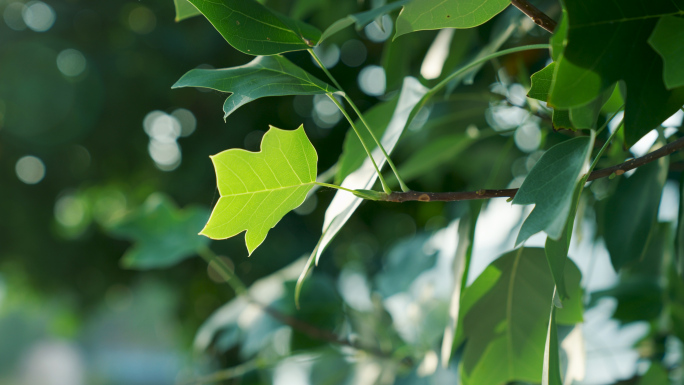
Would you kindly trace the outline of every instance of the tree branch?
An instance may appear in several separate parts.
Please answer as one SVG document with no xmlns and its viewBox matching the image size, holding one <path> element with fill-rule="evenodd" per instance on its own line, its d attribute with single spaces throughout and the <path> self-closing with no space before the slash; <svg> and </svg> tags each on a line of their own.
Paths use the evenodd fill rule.
<svg viewBox="0 0 684 385">
<path fill-rule="evenodd" d="M 526 15 L 538 25 L 549 32 L 553 33 L 557 25 L 557 23 L 547 15 L 526 0 L 511 0 L 511 4 L 513 5 Z"/>
<path fill-rule="evenodd" d="M 410 201 L 432 202 L 433 201 L 455 201 L 498 198 L 504 197 L 513 198 L 519 189 L 507 189 L 489 190 L 481 189 L 481 190 L 465 192 L 419 192 L 415 191 L 403 192 L 394 192 L 385 197 L 385 201 L 398 203 Z M 684 136 L 642 157 L 633 159 L 611 167 L 592 172 L 588 177 L 588 181 L 590 181 L 615 175 L 621 175 L 628 171 L 636 168 L 673 153 L 684 148 Z"/>
</svg>

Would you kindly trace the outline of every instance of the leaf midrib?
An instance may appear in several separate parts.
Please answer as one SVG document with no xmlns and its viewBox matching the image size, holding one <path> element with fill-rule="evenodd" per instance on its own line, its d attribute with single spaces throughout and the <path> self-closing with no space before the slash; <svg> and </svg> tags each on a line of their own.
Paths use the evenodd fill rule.
<svg viewBox="0 0 684 385">
<path fill-rule="evenodd" d="M 313 185 L 317 183 L 314 180 L 313 182 L 309 182 L 280 187 L 269 189 L 258 190 L 241 193 L 233 194 L 221 195 L 221 197 L 232 197 L 239 196 L 248 195 L 265 192 L 270 192 L 279 190 L 283 190 L 302 187 L 302 186 Z"/>
</svg>

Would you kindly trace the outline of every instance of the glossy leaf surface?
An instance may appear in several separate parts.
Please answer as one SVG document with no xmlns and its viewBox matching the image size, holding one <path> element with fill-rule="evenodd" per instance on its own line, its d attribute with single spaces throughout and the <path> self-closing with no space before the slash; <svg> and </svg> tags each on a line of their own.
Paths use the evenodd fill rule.
<svg viewBox="0 0 684 385">
<path fill-rule="evenodd" d="M 245 240 L 250 255 L 264 240 L 269 230 L 277 224 L 283 216 L 303 203 L 307 193 L 315 184 L 317 165 L 317 153 L 305 133 L 302 125 L 297 130 L 289 131 L 271 127 L 262 140 L 260 152 L 251 152 L 240 149 L 229 149 L 211 157 L 217 176 L 217 182 L 220 198 L 201 234 L 214 239 L 225 239 L 246 231 Z"/>
<path fill-rule="evenodd" d="M 550 148 L 535 165 L 523 182 L 513 201 L 514 204 L 537 204 L 523 224 L 516 240 L 516 244 L 520 244 L 531 236 L 540 231 L 545 231 L 549 237 L 556 240 L 561 237 L 571 208 L 573 194 L 575 187 L 581 176 L 582 170 L 587 164 L 594 139 L 587 137 L 582 137 L 565 141 Z"/>
<path fill-rule="evenodd" d="M 502 11 L 511 3 L 507 0 L 462 0 L 456 1 L 434 0 L 415 0 L 405 5 L 396 22 L 396 33 L 395 38 L 405 34 L 421 30 L 429 30 L 447 28 L 471 28 L 483 24 Z"/>
<path fill-rule="evenodd" d="M 277 56 L 261 56 L 242 66 L 216 70 L 212 69 L 194 69 L 185 74 L 171 88 L 194 87 L 208 88 L 233 94 L 226 99 L 223 107 L 224 113 L 224 119 L 240 107 L 256 99 L 269 96 L 302 95 L 322 94 L 336 92 L 335 88 L 317 79 L 284 57 L 276 55 Z"/>
<path fill-rule="evenodd" d="M 244 53 L 252 55 L 271 55 L 291 51 L 306 50 L 316 45 L 322 33 L 313 26 L 278 13 L 253 0 L 189 0 L 211 23 L 231 46 Z"/>
<path fill-rule="evenodd" d="M 177 208 L 175 204 L 166 196 L 159 194 L 152 194 L 139 209 L 112 226 L 109 230 L 113 235 L 135 241 L 134 246 L 127 250 L 120 263 L 126 268 L 139 269 L 165 268 L 174 265 L 187 258 L 196 255 L 199 249 L 208 245 L 210 240 L 197 234 L 209 216 L 208 209 L 197 207 L 188 207 L 182 210 Z"/>
</svg>

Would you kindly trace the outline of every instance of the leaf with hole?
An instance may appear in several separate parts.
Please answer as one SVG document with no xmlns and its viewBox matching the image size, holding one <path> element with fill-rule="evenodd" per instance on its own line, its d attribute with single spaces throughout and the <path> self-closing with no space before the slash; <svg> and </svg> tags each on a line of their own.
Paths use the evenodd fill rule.
<svg viewBox="0 0 684 385">
<path fill-rule="evenodd" d="M 316 45 L 321 36 L 321 32 L 316 28 L 306 23 L 288 17 L 268 8 L 253 0 L 189 0 L 211 23 L 230 45 L 242 52 L 251 55 L 270 55 L 293 51 L 306 50 Z"/>
<path fill-rule="evenodd" d="M 210 240 L 197 234 L 210 215 L 207 209 L 199 207 L 187 207 L 181 210 L 167 197 L 161 194 L 152 194 L 141 207 L 107 229 L 112 235 L 135 241 L 134 246 L 128 249 L 121 260 L 122 266 L 133 269 L 148 269 L 169 267 L 178 263 L 189 257 L 196 255 L 198 250 L 207 246 Z"/>
<path fill-rule="evenodd" d="M 302 126 L 293 131 L 282 130 L 271 126 L 269 130 L 263 137 L 260 152 L 251 152 L 240 149 L 229 149 L 211 157 L 216 173 L 220 198 L 201 234 L 214 239 L 226 239 L 245 231 L 245 240 L 250 255 L 265 239 L 269 230 L 276 225 L 285 214 L 301 205 L 315 183 L 318 157 Z"/>
<path fill-rule="evenodd" d="M 520 244 L 533 235 L 540 231 L 545 231 L 550 238 L 557 240 L 562 236 L 572 204 L 573 193 L 583 171 L 587 166 L 593 143 L 593 132 L 591 137 L 583 137 L 567 140 L 552 147 L 544 153 L 525 179 L 513 200 L 513 204 L 537 204 L 523 224 L 517 237 L 516 244 Z"/>
<path fill-rule="evenodd" d="M 241 66 L 223 69 L 194 69 L 184 74 L 171 88 L 196 87 L 206 88 L 233 93 L 226 100 L 223 107 L 224 113 L 224 119 L 240 107 L 259 98 L 271 96 L 302 95 L 311 95 L 338 92 L 335 88 L 319 80 L 308 73 L 282 56 L 277 55 L 257 57 L 247 64 Z"/>
</svg>

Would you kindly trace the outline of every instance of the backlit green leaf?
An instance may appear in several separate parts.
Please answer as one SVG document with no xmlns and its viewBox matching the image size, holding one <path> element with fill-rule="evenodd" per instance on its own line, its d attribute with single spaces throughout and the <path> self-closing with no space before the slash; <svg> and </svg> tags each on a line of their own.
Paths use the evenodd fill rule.
<svg viewBox="0 0 684 385">
<path fill-rule="evenodd" d="M 253 0 L 189 0 L 212 24 L 231 46 L 244 53 L 252 55 L 271 55 L 291 51 L 306 50 L 316 45 L 321 36 L 321 32 L 315 27 L 273 11 Z"/>
<path fill-rule="evenodd" d="M 576 185 L 580 179 L 582 170 L 586 167 L 593 144 L 593 136 L 577 138 L 565 141 L 550 148 L 538 161 L 525 179 L 513 200 L 513 204 L 537 204 L 523 224 L 516 240 L 516 244 L 520 244 L 534 234 L 540 231 L 545 231 L 550 238 L 557 240 L 562 236 L 571 207 L 573 194 Z"/>
<path fill-rule="evenodd" d="M 482 274 L 464 292 L 461 303 L 462 327 L 458 329 L 455 346 L 464 344 L 461 364 L 463 384 L 497 385 L 514 381 L 541 383 L 544 347 L 548 331 L 549 315 L 554 289 L 554 285 L 543 250 L 538 248 L 522 248 L 505 254 L 488 266 Z M 569 259 L 565 268 L 565 278 L 571 297 L 580 297 L 580 271 Z M 581 322 L 582 313 L 562 316 L 569 309 L 557 309 L 558 324 Z"/>
<path fill-rule="evenodd" d="M 661 58 L 647 42 L 661 16 L 684 14 L 684 0 L 646 2 L 638 0 L 613 1 L 609 0 L 578 0 L 564 2 L 567 13 L 567 33 L 564 50 L 556 60 L 556 67 L 548 101 L 551 106 L 565 109 L 585 105 L 598 97 L 618 81 L 624 81 L 626 89 L 625 124 L 625 139 L 628 147 L 665 120 L 684 104 L 684 86 L 668 90 L 663 81 L 663 64 Z"/>
<path fill-rule="evenodd" d="M 197 235 L 209 215 L 208 210 L 198 207 L 188 207 L 180 211 L 168 197 L 160 194 L 152 194 L 140 208 L 112 226 L 108 230 L 114 235 L 135 241 L 134 246 L 127 250 L 120 262 L 124 267 L 138 269 L 162 268 L 171 266 L 187 258 L 197 254 L 197 250 L 208 245 L 209 239 Z"/>
<path fill-rule="evenodd" d="M 211 157 L 217 176 L 217 183 L 220 197 L 205 227 L 200 234 L 216 239 L 225 239 L 236 235 L 246 230 L 245 240 L 250 255 L 264 240 L 269 230 L 277 224 L 283 216 L 303 203 L 307 193 L 315 184 L 317 165 L 317 153 L 305 133 L 302 125 L 297 130 L 289 131 L 271 127 L 263 138 L 260 152 L 251 152 L 240 149 L 229 149 Z"/>
<path fill-rule="evenodd" d="M 663 60 L 664 64 L 664 81 L 667 88 L 671 89 L 684 86 L 684 43 L 684 18 L 671 16 L 667 16 L 661 18 L 649 39 L 650 45 L 659 53 Z"/>
<path fill-rule="evenodd" d="M 396 21 L 396 33 L 395 38 L 408 33 L 421 30 L 429 30 L 447 28 L 471 28 L 483 24 L 502 11 L 510 4 L 510 0 L 414 0 L 405 5 Z"/>
<path fill-rule="evenodd" d="M 233 94 L 226 99 L 224 105 L 224 119 L 240 107 L 256 99 L 269 96 L 302 95 L 322 94 L 336 92 L 335 88 L 317 79 L 281 55 L 257 57 L 249 63 L 242 66 L 216 70 L 212 69 L 194 69 L 184 74 L 171 88 L 194 87 L 208 88 Z"/>
<path fill-rule="evenodd" d="M 191 3 L 187 0 L 174 0 L 176 15 L 175 21 L 178 22 L 188 18 L 196 16 L 201 14 L 199 10 Z"/>
</svg>

